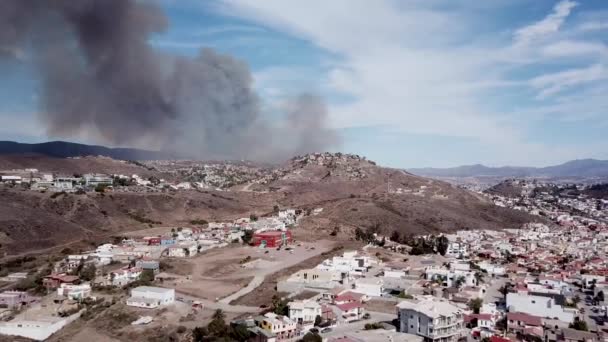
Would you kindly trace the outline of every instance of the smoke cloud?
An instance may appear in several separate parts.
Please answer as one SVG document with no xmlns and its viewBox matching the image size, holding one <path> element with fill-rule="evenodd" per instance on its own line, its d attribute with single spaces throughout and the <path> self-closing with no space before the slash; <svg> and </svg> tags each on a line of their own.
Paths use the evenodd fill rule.
<svg viewBox="0 0 608 342">
<path fill-rule="evenodd" d="M 270 123 L 262 113 L 261 101 L 253 88 L 253 78 L 246 63 L 206 48 L 195 58 L 168 55 L 153 48 L 149 42 L 152 36 L 167 30 L 168 20 L 160 8 L 152 4 L 131 0 L 1 0 L 0 5 L 0 63 L 25 53 L 38 72 L 42 81 L 41 104 L 41 118 L 50 136 L 73 137 L 87 137 L 102 143 L 158 148 L 197 158 L 213 158 L 279 160 L 294 154 L 323 151 L 340 143 L 339 135 L 326 127 L 327 109 L 321 98 L 309 95 L 298 96 L 287 104 L 284 120 Z"/>
</svg>

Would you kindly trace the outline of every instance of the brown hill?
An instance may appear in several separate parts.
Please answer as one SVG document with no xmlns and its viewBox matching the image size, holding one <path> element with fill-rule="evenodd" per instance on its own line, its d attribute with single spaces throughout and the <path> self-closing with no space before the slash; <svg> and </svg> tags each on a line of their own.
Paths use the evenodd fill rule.
<svg viewBox="0 0 608 342">
<path fill-rule="evenodd" d="M 482 197 L 444 182 L 419 177 L 400 170 L 378 167 L 374 163 L 355 156 L 336 154 L 315 154 L 293 159 L 281 168 L 273 171 L 249 185 L 236 187 L 229 191 L 188 191 L 139 194 L 134 193 L 78 194 L 56 195 L 13 189 L 0 189 L 0 242 L 4 251 L 10 254 L 42 249 L 84 240 L 96 241 L 120 232 L 156 226 L 188 225 L 191 220 L 203 219 L 208 220 L 233 219 L 254 213 L 260 215 L 271 213 L 276 205 L 282 208 L 300 208 L 310 212 L 316 208 L 323 208 L 323 212 L 305 217 L 295 234 L 300 238 L 329 237 L 329 233 L 337 226 L 341 232 L 336 238 L 351 239 L 353 228 L 373 228 L 386 233 L 396 230 L 403 234 L 421 234 L 453 231 L 459 229 L 478 229 L 519 228 L 522 224 L 538 219 L 521 212 L 497 207 Z M 68 172 L 72 160 L 62 160 L 69 165 L 62 165 L 59 159 L 57 167 Z"/>
<path fill-rule="evenodd" d="M 356 156 L 336 154 L 317 154 L 295 158 L 282 168 L 274 180 L 262 185 L 256 185 L 255 190 L 282 193 L 281 205 L 303 207 L 310 209 L 324 207 L 322 213 L 307 220 L 309 225 L 322 229 L 330 229 L 334 226 L 372 228 L 379 229 L 380 232 L 389 233 L 396 230 L 403 234 L 422 234 L 453 231 L 459 229 L 480 229 L 519 228 L 522 224 L 538 219 L 525 213 L 498 207 L 483 197 L 476 194 L 453 186 L 447 183 L 416 176 L 401 170 L 378 167 L 375 163 Z"/>
<path fill-rule="evenodd" d="M 43 171 L 66 175 L 76 174 L 93 173 L 120 174 L 129 175 L 136 174 L 147 177 L 154 176 L 168 176 L 145 167 L 141 164 L 136 164 L 132 162 L 117 160 L 106 157 L 97 156 L 97 157 L 92 156 L 71 158 L 58 158 L 37 154 L 6 154 L 0 156 L 0 170 L 7 170 L 33 168 Z"/>
</svg>

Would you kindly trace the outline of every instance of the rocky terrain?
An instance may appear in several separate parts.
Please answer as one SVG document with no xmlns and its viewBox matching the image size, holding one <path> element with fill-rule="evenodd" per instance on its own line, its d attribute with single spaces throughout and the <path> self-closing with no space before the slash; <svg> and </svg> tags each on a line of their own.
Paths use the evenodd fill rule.
<svg viewBox="0 0 608 342">
<path fill-rule="evenodd" d="M 521 212 L 495 206 L 483 197 L 443 182 L 413 175 L 401 170 L 383 168 L 364 158 L 352 155 L 322 153 L 293 158 L 279 168 L 269 170 L 259 177 L 224 191 L 185 190 L 143 194 L 124 192 L 73 194 L 42 193 L 15 188 L 0 189 L 0 241 L 3 251 L 9 255 L 89 240 L 94 241 L 127 231 L 156 226 L 188 225 L 191 220 L 218 220 L 270 213 L 274 207 L 303 209 L 310 213 L 302 222 L 296 233 L 303 237 L 317 238 L 336 230 L 340 232 L 335 239 L 351 239 L 355 227 L 389 233 L 396 230 L 403 234 L 424 234 L 476 228 L 518 228 L 524 223 L 538 219 Z M 111 173 L 138 171 L 165 174 L 160 171 L 104 158 L 100 171 Z M 99 159 L 82 158 L 78 159 L 53 159 L 50 165 L 46 159 L 44 164 L 66 172 L 73 166 L 77 172 L 84 172 L 83 160 L 90 166 Z M 26 159 L 28 163 L 20 162 L 19 167 L 36 167 L 35 159 Z M 324 210 L 312 213 L 320 207 Z"/>
</svg>

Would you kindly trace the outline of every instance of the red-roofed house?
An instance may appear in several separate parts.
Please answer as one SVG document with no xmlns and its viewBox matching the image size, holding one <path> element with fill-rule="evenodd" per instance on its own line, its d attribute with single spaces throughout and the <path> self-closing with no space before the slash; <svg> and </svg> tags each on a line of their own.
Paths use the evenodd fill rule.
<svg viewBox="0 0 608 342">
<path fill-rule="evenodd" d="M 490 342 L 511 342 L 511 340 L 507 338 L 499 336 L 493 336 L 491 337 L 490 338 Z"/>
<path fill-rule="evenodd" d="M 540 317 L 519 312 L 512 313 L 507 313 L 507 325 L 508 331 L 513 332 L 518 332 L 523 333 L 526 328 L 534 327 L 538 327 L 542 326 L 542 318 Z"/>
<path fill-rule="evenodd" d="M 340 304 L 344 304 L 352 302 L 363 302 L 365 297 L 363 294 L 351 292 L 352 291 L 350 291 L 342 293 L 334 298 L 333 302 L 338 305 Z"/>
<path fill-rule="evenodd" d="M 45 277 L 44 277 L 43 281 L 43 285 L 48 289 L 54 289 L 58 288 L 61 284 L 73 284 L 80 279 L 79 278 L 78 276 L 67 275 L 65 274 L 52 274 Z"/>
<path fill-rule="evenodd" d="M 341 312 L 342 317 L 347 321 L 353 321 L 361 319 L 364 314 L 364 309 L 361 303 L 357 302 L 350 302 L 350 303 L 335 305 Z"/>
</svg>

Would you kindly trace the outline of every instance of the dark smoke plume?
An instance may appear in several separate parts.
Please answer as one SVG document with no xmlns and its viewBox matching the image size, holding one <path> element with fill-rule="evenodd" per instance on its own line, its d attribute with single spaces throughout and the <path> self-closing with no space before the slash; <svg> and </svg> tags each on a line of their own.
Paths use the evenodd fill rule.
<svg viewBox="0 0 608 342">
<path fill-rule="evenodd" d="M 247 65 L 237 59 L 203 48 L 197 58 L 169 56 L 154 49 L 148 42 L 154 34 L 163 32 L 168 26 L 167 18 L 158 6 L 133 0 L 0 0 L 0 62 L 26 54 L 25 60 L 32 63 L 39 72 L 42 83 L 41 118 L 51 136 L 74 137 L 88 137 L 104 143 L 163 149 L 198 158 L 216 158 L 277 160 L 291 155 L 324 150 L 339 143 L 338 135 L 326 127 L 327 109 L 321 98 L 308 95 L 299 96 L 289 103 L 284 122 L 270 125 L 263 117 L 259 98 L 253 89 L 252 75 Z"/>
</svg>

